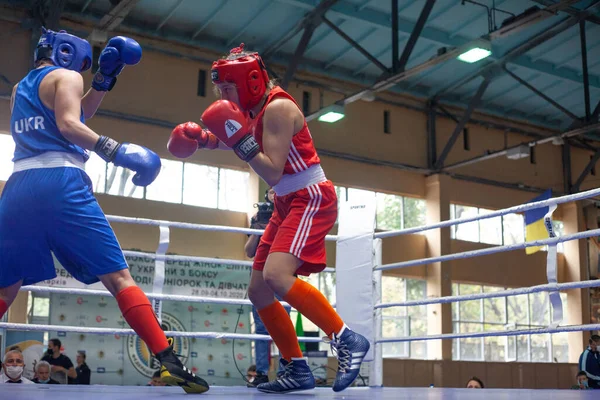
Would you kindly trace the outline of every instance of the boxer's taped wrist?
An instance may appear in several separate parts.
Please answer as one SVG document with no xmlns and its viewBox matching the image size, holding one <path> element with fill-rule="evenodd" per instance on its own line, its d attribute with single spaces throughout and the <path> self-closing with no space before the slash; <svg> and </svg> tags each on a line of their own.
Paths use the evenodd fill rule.
<svg viewBox="0 0 600 400">
<path fill-rule="evenodd" d="M 115 140 L 105 136 L 100 136 L 100 137 L 94 148 L 94 152 L 98 154 L 104 161 L 108 162 L 112 162 L 118 150 L 121 145 Z"/>
<path fill-rule="evenodd" d="M 260 151 L 260 148 L 254 137 L 250 134 L 246 134 L 235 146 L 234 151 L 239 158 L 246 162 L 250 162 Z"/>
<path fill-rule="evenodd" d="M 92 86 L 95 90 L 100 91 L 111 91 L 114 86 L 115 86 L 117 79 L 116 77 L 112 77 L 104 74 L 98 71 L 94 76 Z"/>
</svg>

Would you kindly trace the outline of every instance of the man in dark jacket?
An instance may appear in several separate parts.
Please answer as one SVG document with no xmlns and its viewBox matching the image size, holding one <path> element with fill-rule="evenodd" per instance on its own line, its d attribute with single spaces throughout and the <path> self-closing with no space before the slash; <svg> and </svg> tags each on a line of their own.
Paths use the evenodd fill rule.
<svg viewBox="0 0 600 400">
<path fill-rule="evenodd" d="M 75 384 L 84 385 L 90 385 L 91 372 L 90 368 L 86 365 L 86 353 L 83 351 L 78 351 L 76 359 L 77 365 L 76 369 L 77 377 L 75 380 Z"/>
<path fill-rule="evenodd" d="M 600 388 L 600 355 L 598 351 L 598 347 L 600 344 L 600 335 L 592 335 L 589 341 L 589 346 L 581 355 L 579 361 L 579 370 L 585 372 L 588 378 L 589 387 L 596 389 Z"/>
</svg>

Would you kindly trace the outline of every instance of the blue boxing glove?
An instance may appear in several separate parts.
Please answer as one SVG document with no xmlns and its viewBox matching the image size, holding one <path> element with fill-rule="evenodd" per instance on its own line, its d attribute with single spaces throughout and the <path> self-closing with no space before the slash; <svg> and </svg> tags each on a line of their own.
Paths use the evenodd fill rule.
<svg viewBox="0 0 600 400">
<path fill-rule="evenodd" d="M 111 162 L 116 166 L 126 168 L 136 172 L 132 180 L 133 183 L 138 186 L 148 186 L 154 181 L 160 172 L 161 168 L 161 164 L 160 157 L 152 151 L 144 147 L 129 143 L 125 143 L 121 144 L 114 140 L 105 136 L 100 137 L 93 150 L 103 159 L 107 162 Z"/>
<path fill-rule="evenodd" d="M 99 68 L 93 79 L 92 86 L 96 91 L 110 91 L 114 86 L 118 77 L 125 65 L 135 65 L 140 61 L 142 54 L 141 46 L 133 39 L 121 36 L 117 36 L 110 39 L 107 45 L 101 53 L 98 60 Z"/>
</svg>

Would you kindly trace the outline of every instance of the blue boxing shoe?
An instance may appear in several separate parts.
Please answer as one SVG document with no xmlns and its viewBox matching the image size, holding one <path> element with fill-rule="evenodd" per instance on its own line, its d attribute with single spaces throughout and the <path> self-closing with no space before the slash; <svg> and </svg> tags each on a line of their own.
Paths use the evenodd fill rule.
<svg viewBox="0 0 600 400">
<path fill-rule="evenodd" d="M 360 366 L 370 347 L 369 341 L 363 336 L 351 330 L 345 325 L 340 334 L 334 334 L 334 338 L 330 342 L 333 352 L 337 353 L 338 361 L 338 369 L 333 386 L 333 391 L 338 392 L 344 390 L 354 382 L 360 371 Z"/>
<path fill-rule="evenodd" d="M 299 391 L 314 389 L 315 387 L 315 380 L 313 375 L 307 362 L 307 358 L 294 358 L 288 363 L 281 363 L 285 365 L 285 371 L 275 380 L 268 383 L 263 383 L 257 386 L 258 390 L 265 393 L 289 393 Z"/>
</svg>

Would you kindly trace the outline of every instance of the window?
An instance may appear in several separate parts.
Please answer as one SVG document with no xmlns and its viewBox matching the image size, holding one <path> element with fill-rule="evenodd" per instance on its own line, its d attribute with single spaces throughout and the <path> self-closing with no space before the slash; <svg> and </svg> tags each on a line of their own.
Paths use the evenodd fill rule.
<svg viewBox="0 0 600 400">
<path fill-rule="evenodd" d="M 463 223 L 458 225 L 454 225 L 451 229 L 451 238 L 456 239 L 474 242 L 479 242 L 479 222 L 477 221 L 467 223 Z M 476 207 L 472 207 L 459 205 L 451 205 L 450 216 L 451 219 L 474 217 L 478 215 L 478 210 Z"/>
<path fill-rule="evenodd" d="M 397 230 L 402 229 L 403 214 L 403 197 L 381 193 L 376 193 L 376 225 L 378 229 L 385 230 Z"/>
<path fill-rule="evenodd" d="M 105 193 L 106 181 L 107 163 L 95 153 L 91 152 L 89 160 L 85 164 L 85 170 L 89 177 L 92 183 L 94 192 L 101 193 Z"/>
<path fill-rule="evenodd" d="M 454 239 L 498 245 L 507 245 L 521 243 L 525 242 L 525 234 L 524 217 L 520 214 L 509 214 L 501 216 L 457 225 L 451 227 L 451 238 Z M 452 219 L 459 218 L 473 217 L 479 215 L 483 215 L 493 212 L 491 210 L 480 208 L 451 204 L 450 214 Z M 564 228 L 562 221 L 553 221 L 554 229 L 558 236 L 563 236 Z M 557 249 L 560 253 L 563 251 L 562 243 L 558 243 Z"/>
<path fill-rule="evenodd" d="M 525 242 L 525 236 L 524 219 L 523 215 L 519 214 L 508 214 L 503 216 L 502 215 L 503 233 L 503 244 L 506 245 L 521 243 Z"/>
<path fill-rule="evenodd" d="M 404 228 L 409 228 L 421 226 L 425 225 L 426 219 L 426 205 L 425 200 L 414 198 L 404 197 L 404 219 L 403 217 L 404 224 Z"/>
<path fill-rule="evenodd" d="M 160 164 L 162 164 L 160 173 L 154 182 L 146 187 L 146 199 L 150 200 L 181 204 L 182 203 L 183 183 L 183 162 L 177 161 L 162 159 Z"/>
<path fill-rule="evenodd" d="M 335 186 L 337 197 L 338 195 L 338 207 L 341 207 L 342 203 L 349 200 L 353 200 L 370 202 L 374 202 L 376 209 L 376 229 L 381 230 L 395 230 L 415 227 L 425 225 L 425 219 L 426 213 L 424 200 L 358 189 Z"/>
<path fill-rule="evenodd" d="M 14 155 L 15 147 L 15 143 L 10 134 L 0 134 L 0 180 L 7 181 L 13 170 L 13 164 L 12 160 Z"/>
<path fill-rule="evenodd" d="M 211 208 L 217 208 L 218 201 L 219 181 L 219 168 L 209 166 L 190 163 L 184 163 L 183 203 L 183 204 Z"/>
<path fill-rule="evenodd" d="M 502 216 L 494 217 L 493 218 L 485 219 L 479 221 L 479 242 L 496 245 L 502 245 L 503 239 L 503 235 L 502 231 L 503 227 L 502 222 Z M 491 213 L 494 210 L 481 209 L 480 207 L 479 211 L 479 215 L 483 215 Z"/>
<path fill-rule="evenodd" d="M 427 334 L 427 306 L 414 306 L 412 307 L 397 307 L 387 308 L 382 310 L 383 321 L 382 332 L 383 337 L 396 337 L 419 336 Z M 422 280 L 407 279 L 383 275 L 382 280 L 382 303 L 401 302 L 426 298 L 426 282 Z M 427 342 L 422 341 L 418 342 L 383 343 L 383 357 L 427 359 Z"/>
<path fill-rule="evenodd" d="M 311 104 L 311 92 L 305 91 L 303 91 L 302 102 L 302 109 L 304 114 L 306 115 L 310 114 Z"/>
<path fill-rule="evenodd" d="M 249 174 L 246 172 L 227 169 L 221 169 L 219 175 L 219 187 L 218 208 L 242 212 L 246 210 L 248 206 L 248 188 Z"/>
<path fill-rule="evenodd" d="M 384 132 L 386 134 L 391 134 L 390 121 L 390 113 L 388 110 L 384 110 L 383 118 Z"/>
<path fill-rule="evenodd" d="M 105 193 L 112 195 L 137 198 L 140 199 L 144 197 L 144 188 L 133 184 L 132 179 L 135 173 L 129 169 L 118 167 L 111 163 L 109 163 L 107 169 L 108 169 L 106 183 Z"/>
<path fill-rule="evenodd" d="M 106 162 L 92 151 L 89 159 L 85 164 L 85 170 L 91 180 L 94 192 L 104 194 L 203 207 L 224 209 L 243 212 L 247 210 L 249 203 L 248 193 L 249 177 L 248 172 L 202 165 L 174 160 L 161 159 L 162 169 L 156 180 L 146 188 L 134 185 L 131 181 L 136 172 Z M 0 180 L 7 180 L 13 169 L 13 157 L 15 145 L 10 134 L 0 134 Z"/>
<path fill-rule="evenodd" d="M 243 212 L 247 209 L 249 203 L 248 194 L 249 176 L 248 172 L 234 170 L 165 159 L 161 159 L 162 169 L 156 180 L 150 185 L 145 188 L 133 185 L 131 181 L 134 172 L 106 163 L 93 152 L 85 168 L 93 183 L 95 192 L 127 197 L 142 198 L 149 200 L 203 207 L 224 209 Z"/>
<path fill-rule="evenodd" d="M 468 128 L 464 128 L 463 131 L 463 149 L 467 151 L 471 150 L 470 149 L 470 137 Z"/>
<path fill-rule="evenodd" d="M 206 95 L 206 71 L 202 69 L 199 70 L 198 79 L 197 92 L 197 96 L 201 97 L 205 97 Z"/>
<path fill-rule="evenodd" d="M 452 303 L 453 328 L 455 333 L 464 332 L 475 332 L 541 328 L 550 325 L 552 309 L 546 292 L 525 295 L 513 296 L 505 298 L 484 299 Z M 538 362 L 568 362 L 568 350 L 567 333 L 561 334 L 526 335 L 506 337 L 471 338 L 453 340 L 453 359 L 457 360 L 478 361 L 515 361 Z M 503 288 L 486 286 L 453 283 L 452 295 L 461 295 L 475 293 L 488 293 L 503 290 Z M 566 307 L 566 294 L 561 293 L 563 304 Z"/>
</svg>

